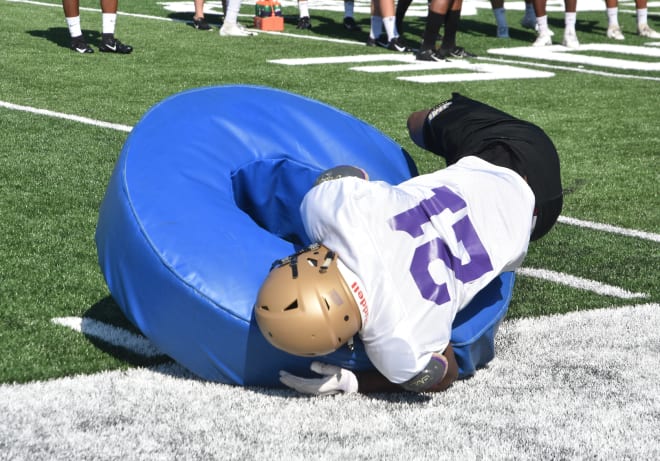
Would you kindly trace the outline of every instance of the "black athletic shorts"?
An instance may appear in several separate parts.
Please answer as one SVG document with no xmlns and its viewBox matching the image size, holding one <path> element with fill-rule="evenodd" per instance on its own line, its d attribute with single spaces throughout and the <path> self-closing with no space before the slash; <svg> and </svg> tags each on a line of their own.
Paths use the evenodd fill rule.
<svg viewBox="0 0 660 461">
<path fill-rule="evenodd" d="M 452 99 L 440 104 L 431 110 L 425 121 L 423 133 L 425 147 L 430 151 L 445 158 L 448 166 L 455 163 L 462 157 L 473 155 L 499 166 L 510 168 L 525 177 L 535 195 L 537 221 L 530 240 L 535 240 L 546 234 L 555 223 L 562 209 L 563 197 L 558 154 L 550 138 L 536 125 L 516 118 L 490 106 L 463 96 L 457 93 L 453 93 Z"/>
</svg>

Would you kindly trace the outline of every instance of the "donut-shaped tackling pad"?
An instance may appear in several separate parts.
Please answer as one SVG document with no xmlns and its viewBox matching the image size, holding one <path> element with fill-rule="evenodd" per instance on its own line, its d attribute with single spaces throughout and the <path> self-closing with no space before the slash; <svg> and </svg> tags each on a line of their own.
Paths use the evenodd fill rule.
<svg viewBox="0 0 660 461">
<path fill-rule="evenodd" d="M 298 211 L 301 200 L 321 171 L 345 163 L 365 168 L 371 179 L 396 184 L 418 173 L 406 152 L 383 133 L 350 115 L 322 103 L 290 93 L 263 87 L 236 85 L 196 89 L 171 96 L 148 111 L 130 133 L 113 172 L 99 214 L 96 235 L 99 264 L 113 298 L 130 321 L 164 353 L 204 379 L 239 385 L 279 386 L 278 371 L 282 369 L 303 375 L 309 374 L 309 358 L 296 357 L 275 349 L 263 338 L 252 315 L 255 297 L 273 262 L 309 243 Z M 514 274 L 505 274 L 475 299 L 474 318 L 485 317 L 478 325 L 463 320 L 463 332 L 457 343 L 467 344 L 460 373 L 471 374 L 484 355 L 474 351 L 486 331 L 494 329 L 506 312 Z M 359 340 L 353 353 L 345 347 L 322 360 L 354 369 L 372 369 Z"/>
</svg>

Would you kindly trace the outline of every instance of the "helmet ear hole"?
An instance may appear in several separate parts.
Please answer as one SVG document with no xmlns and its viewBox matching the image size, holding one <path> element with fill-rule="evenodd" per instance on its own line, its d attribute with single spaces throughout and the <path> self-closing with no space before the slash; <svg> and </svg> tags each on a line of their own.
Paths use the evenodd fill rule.
<svg viewBox="0 0 660 461">
<path fill-rule="evenodd" d="M 285 308 L 284 307 L 284 311 L 288 311 L 298 309 L 298 300 L 296 299 L 289 305 Z"/>
</svg>

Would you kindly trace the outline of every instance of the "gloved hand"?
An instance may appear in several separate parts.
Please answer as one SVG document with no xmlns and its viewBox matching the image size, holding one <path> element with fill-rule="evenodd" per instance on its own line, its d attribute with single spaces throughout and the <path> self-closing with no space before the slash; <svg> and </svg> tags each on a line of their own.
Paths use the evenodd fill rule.
<svg viewBox="0 0 660 461">
<path fill-rule="evenodd" d="M 349 370 L 333 365 L 315 361 L 311 363 L 310 369 L 323 376 L 320 378 L 304 378 L 293 375 L 283 370 L 280 371 L 280 381 L 285 385 L 301 393 L 317 395 L 330 395 L 340 393 L 354 393 L 358 391 L 358 381 L 356 375 Z"/>
</svg>

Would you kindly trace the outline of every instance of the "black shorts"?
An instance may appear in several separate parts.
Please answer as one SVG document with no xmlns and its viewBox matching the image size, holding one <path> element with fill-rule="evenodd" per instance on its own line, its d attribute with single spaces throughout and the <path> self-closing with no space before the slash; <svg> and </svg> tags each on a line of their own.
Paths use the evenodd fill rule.
<svg viewBox="0 0 660 461">
<path fill-rule="evenodd" d="M 537 220 L 531 239 L 535 240 L 547 233 L 556 221 L 561 211 L 563 200 L 558 153 L 550 138 L 536 125 L 516 118 L 490 106 L 455 93 L 451 99 L 431 109 L 424 125 L 424 144 L 428 150 L 445 158 L 448 166 L 464 157 L 474 155 L 496 165 L 512 169 L 526 179 L 535 195 Z"/>
</svg>

